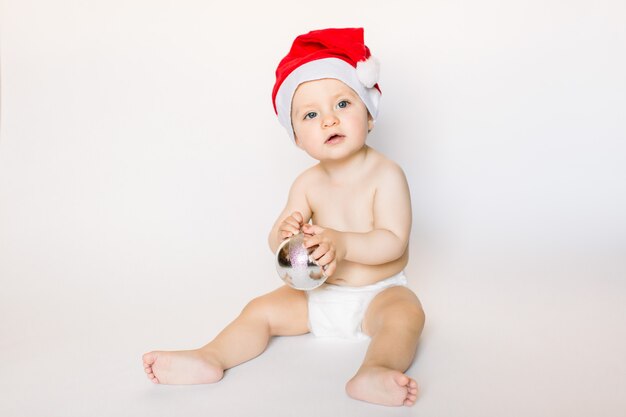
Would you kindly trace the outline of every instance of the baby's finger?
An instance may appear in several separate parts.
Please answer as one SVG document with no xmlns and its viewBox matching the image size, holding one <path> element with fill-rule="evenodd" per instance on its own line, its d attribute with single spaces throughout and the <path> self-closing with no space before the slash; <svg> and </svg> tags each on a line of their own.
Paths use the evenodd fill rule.
<svg viewBox="0 0 626 417">
<path fill-rule="evenodd" d="M 286 230 L 291 232 L 295 234 L 299 232 L 300 231 L 300 227 L 295 220 L 295 219 L 291 218 L 287 218 L 280 226 L 280 230 Z"/>
<path fill-rule="evenodd" d="M 307 249 L 315 246 L 320 244 L 322 240 L 320 236 L 318 235 L 307 235 L 307 236 L 304 241 L 304 245 Z"/>
<path fill-rule="evenodd" d="M 284 224 L 289 226 L 297 230 L 300 230 L 300 225 L 296 219 L 292 217 L 289 217 L 284 220 Z"/>
<path fill-rule="evenodd" d="M 289 237 L 293 236 L 293 233 L 289 231 L 285 230 L 281 230 L 280 233 L 280 238 L 283 239 L 289 238 Z"/>
<path fill-rule="evenodd" d="M 336 269 L 336 262 L 334 261 L 332 262 L 323 268 L 324 270 L 324 272 L 327 277 L 331 277 L 334 273 Z"/>
<path fill-rule="evenodd" d="M 303 226 L 303 228 L 308 234 L 317 235 L 321 234 L 325 229 L 319 226 L 311 224 L 307 224 Z"/>
<path fill-rule="evenodd" d="M 292 237 L 293 236 L 299 233 L 298 229 L 293 227 L 286 227 L 281 230 L 281 237 L 286 238 Z"/>
<path fill-rule="evenodd" d="M 319 263 L 319 259 L 325 255 L 329 250 L 329 245 L 325 243 L 321 243 L 311 254 L 311 258 L 312 258 Z"/>
<path fill-rule="evenodd" d="M 298 223 L 298 227 L 299 227 L 303 224 L 304 220 L 302 215 L 300 212 L 296 211 L 291 214 L 291 217 L 295 219 Z"/>
<path fill-rule="evenodd" d="M 325 253 L 322 257 L 317 260 L 318 265 L 325 266 L 325 265 L 329 265 L 333 262 L 335 258 L 335 254 L 334 250 L 330 250 Z"/>
</svg>

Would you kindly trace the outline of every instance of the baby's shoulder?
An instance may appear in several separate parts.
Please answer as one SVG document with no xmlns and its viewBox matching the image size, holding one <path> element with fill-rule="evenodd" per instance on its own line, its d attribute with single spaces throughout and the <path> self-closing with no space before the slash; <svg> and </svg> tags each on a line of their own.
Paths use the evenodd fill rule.
<svg viewBox="0 0 626 417">
<path fill-rule="evenodd" d="M 292 190 L 297 191 L 305 193 L 312 185 L 319 183 L 322 173 L 318 166 L 316 165 L 305 170 L 298 175 L 293 182 L 292 186 Z"/>
<path fill-rule="evenodd" d="M 317 182 L 321 180 L 324 175 L 324 171 L 323 171 L 318 163 L 306 169 L 299 174 L 296 178 L 294 182 L 305 184 L 309 184 Z"/>
<path fill-rule="evenodd" d="M 381 153 L 377 151 L 373 151 L 373 155 L 370 173 L 373 177 L 382 181 L 388 181 L 405 180 L 405 173 L 401 166 L 396 162 Z"/>
</svg>

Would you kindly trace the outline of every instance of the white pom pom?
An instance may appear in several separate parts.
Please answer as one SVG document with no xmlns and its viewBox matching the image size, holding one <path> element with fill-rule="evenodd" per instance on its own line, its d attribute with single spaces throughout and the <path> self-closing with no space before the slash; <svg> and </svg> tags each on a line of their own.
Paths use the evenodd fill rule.
<svg viewBox="0 0 626 417">
<path fill-rule="evenodd" d="M 369 88 L 371 88 L 378 82 L 380 65 L 378 60 L 371 55 L 367 60 L 358 62 L 356 68 L 357 77 L 362 84 Z"/>
</svg>

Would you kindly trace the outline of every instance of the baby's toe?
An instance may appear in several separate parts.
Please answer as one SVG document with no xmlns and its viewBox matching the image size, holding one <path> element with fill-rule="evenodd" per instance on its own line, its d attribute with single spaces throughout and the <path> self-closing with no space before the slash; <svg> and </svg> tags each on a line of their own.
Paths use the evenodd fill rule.
<svg viewBox="0 0 626 417">
<path fill-rule="evenodd" d="M 153 353 L 155 352 L 148 352 L 142 356 L 142 359 L 145 366 L 147 366 L 151 365 L 155 362 L 156 358 L 156 355 Z"/>
<path fill-rule="evenodd" d="M 394 379 L 397 385 L 400 386 L 404 387 L 404 386 L 408 387 L 410 384 L 410 378 L 405 375 L 401 373 L 396 374 L 398 375 L 394 375 Z"/>
</svg>

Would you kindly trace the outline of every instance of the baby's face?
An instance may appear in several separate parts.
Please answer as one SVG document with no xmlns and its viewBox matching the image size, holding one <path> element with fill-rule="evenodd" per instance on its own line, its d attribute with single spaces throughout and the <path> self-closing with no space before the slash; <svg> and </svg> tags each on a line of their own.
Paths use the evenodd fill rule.
<svg viewBox="0 0 626 417">
<path fill-rule="evenodd" d="M 295 91 L 292 102 L 291 117 L 297 145 L 304 150 L 311 156 L 318 160 L 329 159 L 340 159 L 360 149 L 364 146 L 367 135 L 373 126 L 373 121 L 366 107 L 356 92 L 339 80 L 333 79 L 322 79 L 302 83 Z"/>
</svg>

